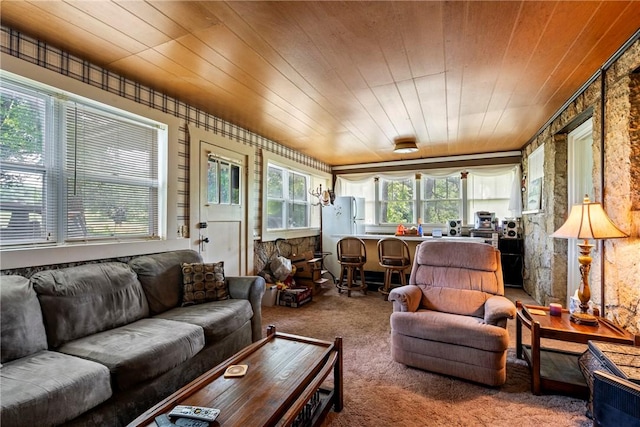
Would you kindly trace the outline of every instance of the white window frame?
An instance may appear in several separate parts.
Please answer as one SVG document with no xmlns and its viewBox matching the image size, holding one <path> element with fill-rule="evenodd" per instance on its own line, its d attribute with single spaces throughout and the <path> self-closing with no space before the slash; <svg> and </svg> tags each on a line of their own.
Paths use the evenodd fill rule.
<svg viewBox="0 0 640 427">
<path fill-rule="evenodd" d="M 175 184 L 178 179 L 178 145 L 180 121 L 173 116 L 117 96 L 69 77 L 64 76 L 6 54 L 1 54 L 0 59 L 4 67 L 0 72 L 0 79 L 9 74 L 12 78 L 31 80 L 63 95 L 66 93 L 92 101 L 158 122 L 163 123 L 167 126 L 166 138 L 162 141 L 158 156 L 159 169 L 159 187 L 164 189 L 159 196 L 158 229 L 160 238 L 156 240 L 116 241 L 59 243 L 55 246 L 9 248 L 1 250 L 0 259 L 0 268 L 5 269 L 112 258 L 190 248 L 189 240 L 177 237 L 177 204 L 178 194 Z"/>
<path fill-rule="evenodd" d="M 374 211 L 365 213 L 367 218 L 375 216 L 374 220 L 366 223 L 366 231 L 372 233 L 388 233 L 394 231 L 398 224 L 381 222 L 382 208 L 382 202 L 380 198 L 380 192 L 381 180 L 409 179 L 415 176 L 414 211 L 421 214 L 422 210 L 423 198 L 422 179 L 429 177 L 435 179 L 440 179 L 467 172 L 471 174 L 488 175 L 491 170 L 501 170 L 510 168 L 515 171 L 517 164 L 489 165 L 468 168 L 452 168 L 420 170 L 418 169 L 411 171 L 379 173 L 359 173 L 351 175 L 345 174 L 338 177 L 336 183 L 336 196 L 359 196 L 363 194 L 352 194 L 353 189 L 374 187 L 375 200 L 365 200 L 365 206 L 369 207 Z M 463 225 L 467 225 L 465 219 L 468 202 L 467 187 L 467 179 L 461 179 L 461 195 L 458 218 L 463 221 Z M 438 227 L 446 227 L 446 223 L 423 223 L 423 227 L 433 228 Z M 402 225 L 409 226 L 416 225 L 420 217 L 414 214 L 414 223 Z M 513 182 L 506 184 L 511 187 Z M 511 194 L 512 188 L 507 192 Z"/>
<path fill-rule="evenodd" d="M 308 186 L 309 190 L 312 191 L 322 185 L 323 188 L 328 188 L 327 184 L 330 179 L 330 175 L 288 159 L 273 153 L 263 150 L 262 177 L 262 213 L 261 236 L 263 241 L 273 241 L 278 238 L 288 239 L 320 235 L 320 206 L 316 204 L 317 200 L 309 194 L 307 200 L 309 215 L 309 227 L 288 228 L 285 223 L 285 228 L 277 229 L 269 229 L 267 224 L 268 218 L 267 213 L 268 191 L 267 187 L 269 166 L 273 166 L 281 169 L 285 171 L 289 171 L 309 177 Z M 286 193 L 285 193 L 284 205 L 287 206 Z M 285 219 L 287 216 L 285 211 Z"/>
<path fill-rule="evenodd" d="M 432 226 L 439 226 L 446 225 L 449 220 L 461 218 L 463 203 L 464 205 L 464 197 L 465 191 L 463 191 L 466 184 L 466 180 L 462 180 L 459 171 L 446 176 L 435 176 L 423 175 L 418 182 L 420 186 L 420 191 L 418 197 L 418 202 L 420 217 L 423 221 L 423 225 Z M 423 186 L 424 180 L 429 179 L 445 181 L 455 176 L 457 177 L 460 188 L 460 198 L 456 199 L 428 199 L 423 197 L 424 191 Z M 458 205 L 458 211 L 455 218 L 447 218 L 443 223 L 428 222 L 423 216 L 425 204 L 429 202 L 444 202 L 447 201 L 456 201 Z"/>
<path fill-rule="evenodd" d="M 379 178 L 378 184 L 379 186 L 378 197 L 379 199 L 377 207 L 379 213 L 380 225 L 398 224 L 399 223 L 387 222 L 382 221 L 383 216 L 383 211 L 385 204 L 396 202 L 410 202 L 400 200 L 383 198 L 383 188 L 385 182 L 392 183 L 403 181 L 409 181 L 412 185 L 411 213 L 412 219 L 403 224 L 410 223 L 417 223 L 416 210 L 416 206 L 419 204 L 418 199 L 418 195 L 420 188 L 418 181 L 414 176 L 407 176 L 409 177 L 387 178 Z"/>
</svg>

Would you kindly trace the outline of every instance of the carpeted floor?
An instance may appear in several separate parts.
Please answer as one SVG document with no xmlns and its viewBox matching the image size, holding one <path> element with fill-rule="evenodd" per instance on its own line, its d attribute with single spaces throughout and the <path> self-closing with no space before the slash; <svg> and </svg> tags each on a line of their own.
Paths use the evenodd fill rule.
<svg viewBox="0 0 640 427">
<path fill-rule="evenodd" d="M 530 391 L 529 371 L 526 362 L 515 357 L 515 320 L 509 321 L 510 347 L 508 352 L 506 384 L 496 389 L 403 366 L 391 360 L 389 343 L 390 333 L 389 317 L 392 311 L 391 303 L 384 301 L 377 292 L 369 292 L 367 296 L 355 291 L 349 299 L 345 293 L 340 294 L 332 287 L 327 286 L 315 295 L 313 301 L 299 308 L 279 307 L 263 307 L 263 326 L 274 324 L 278 331 L 332 341 L 337 336 L 343 337 L 344 357 L 344 410 L 340 413 L 330 412 L 323 426 L 400 426 L 404 427 L 423 426 L 519 426 L 591 426 L 591 422 L 585 415 L 585 401 L 571 397 L 552 395 L 534 396 Z M 510 299 L 533 303 L 529 296 L 520 289 L 508 288 L 507 295 Z"/>
</svg>

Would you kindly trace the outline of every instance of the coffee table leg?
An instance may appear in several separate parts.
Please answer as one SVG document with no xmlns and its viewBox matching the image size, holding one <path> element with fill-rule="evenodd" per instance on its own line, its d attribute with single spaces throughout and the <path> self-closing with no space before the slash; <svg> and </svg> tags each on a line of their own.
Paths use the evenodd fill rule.
<svg viewBox="0 0 640 427">
<path fill-rule="evenodd" d="M 336 337 L 335 342 L 335 346 L 338 352 L 338 358 L 334 367 L 334 412 L 340 412 L 343 407 L 343 354 L 342 337 Z"/>
</svg>

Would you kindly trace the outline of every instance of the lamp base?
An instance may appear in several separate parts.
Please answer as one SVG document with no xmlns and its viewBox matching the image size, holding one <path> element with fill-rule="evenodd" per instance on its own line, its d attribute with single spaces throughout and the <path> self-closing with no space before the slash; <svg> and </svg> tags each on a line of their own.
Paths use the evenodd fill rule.
<svg viewBox="0 0 640 427">
<path fill-rule="evenodd" d="M 570 319 L 572 322 L 583 325 L 596 326 L 598 325 L 598 319 L 594 316 L 590 314 L 581 312 L 575 312 L 571 314 Z"/>
</svg>

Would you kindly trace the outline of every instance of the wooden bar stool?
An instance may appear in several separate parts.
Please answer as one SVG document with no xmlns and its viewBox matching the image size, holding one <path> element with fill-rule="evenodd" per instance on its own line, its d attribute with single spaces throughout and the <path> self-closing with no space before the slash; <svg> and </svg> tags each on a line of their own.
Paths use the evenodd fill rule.
<svg viewBox="0 0 640 427">
<path fill-rule="evenodd" d="M 339 281 L 336 285 L 340 294 L 343 290 L 347 290 L 347 296 L 350 297 L 351 291 L 359 290 L 366 294 L 367 287 L 365 282 L 364 269 L 364 265 L 366 262 L 366 247 L 364 241 L 355 237 L 344 237 L 337 242 L 337 259 L 341 266 Z M 356 286 L 355 279 L 355 273 L 359 271 L 360 279 L 360 284 Z"/>
<path fill-rule="evenodd" d="M 384 285 L 378 289 L 386 300 L 391 289 L 392 276 L 394 272 L 399 274 L 400 282 L 403 286 L 407 284 L 406 279 L 405 270 L 411 267 L 410 251 L 407 243 L 403 240 L 393 237 L 380 239 L 377 244 L 379 265 L 384 268 Z"/>
</svg>

